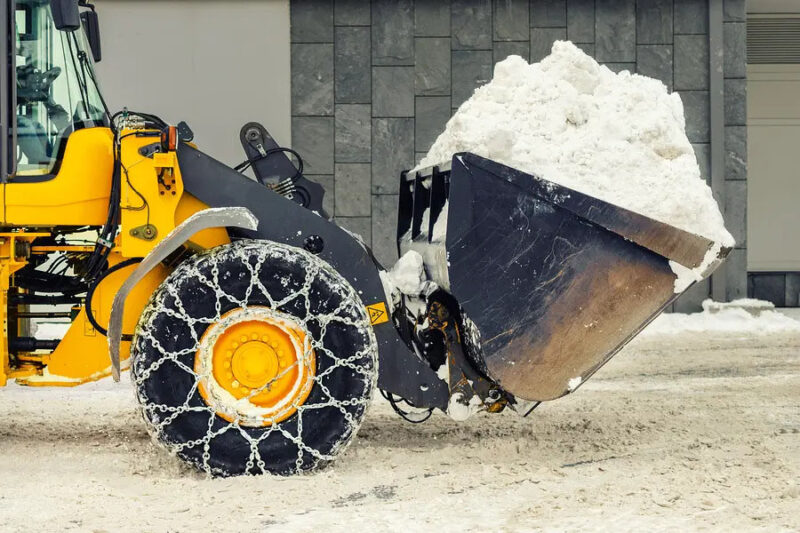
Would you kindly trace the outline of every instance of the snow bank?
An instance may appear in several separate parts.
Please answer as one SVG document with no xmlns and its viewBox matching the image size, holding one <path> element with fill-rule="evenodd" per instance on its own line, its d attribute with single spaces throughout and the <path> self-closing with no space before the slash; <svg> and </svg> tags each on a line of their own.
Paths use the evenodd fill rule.
<svg viewBox="0 0 800 533">
<path fill-rule="evenodd" d="M 692 146 L 686 136 L 683 106 L 678 94 L 670 94 L 660 81 L 626 72 L 616 73 L 600 65 L 570 42 L 554 42 L 551 55 L 539 63 L 530 65 L 519 56 L 512 56 L 496 65 L 493 80 L 475 91 L 474 95 L 460 107 L 417 168 L 422 168 L 447 161 L 458 151 L 470 151 L 688 231 L 705 237 L 727 247 L 734 244 L 710 189 L 702 178 Z"/>
<path fill-rule="evenodd" d="M 642 336 L 673 335 L 689 332 L 704 333 L 730 333 L 754 335 L 766 335 L 778 333 L 800 333 L 800 321 L 792 319 L 775 310 L 772 304 L 758 300 L 744 299 L 726 303 L 714 302 L 710 300 L 703 301 L 703 312 L 689 314 L 673 313 L 662 314 L 642 332 Z"/>
</svg>

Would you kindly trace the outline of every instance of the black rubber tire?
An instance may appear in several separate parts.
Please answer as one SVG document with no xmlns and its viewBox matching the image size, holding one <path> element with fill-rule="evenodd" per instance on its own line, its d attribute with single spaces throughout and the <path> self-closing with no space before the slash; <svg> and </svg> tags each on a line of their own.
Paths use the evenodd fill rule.
<svg viewBox="0 0 800 533">
<path fill-rule="evenodd" d="M 138 324 L 132 347 L 132 376 L 142 414 L 153 437 L 193 466 L 214 476 L 270 473 L 288 475 L 319 469 L 332 461 L 354 437 L 369 404 L 377 377 L 377 344 L 364 305 L 351 285 L 327 263 L 306 251 L 267 241 L 238 241 L 189 258 L 175 269 L 153 295 Z M 280 423 L 265 427 L 245 427 L 225 420 L 207 405 L 197 389 L 198 376 L 192 370 L 199 340 L 210 324 L 232 308 L 264 305 L 291 316 L 308 330 L 316 356 L 316 378 L 308 398 L 295 414 Z"/>
</svg>

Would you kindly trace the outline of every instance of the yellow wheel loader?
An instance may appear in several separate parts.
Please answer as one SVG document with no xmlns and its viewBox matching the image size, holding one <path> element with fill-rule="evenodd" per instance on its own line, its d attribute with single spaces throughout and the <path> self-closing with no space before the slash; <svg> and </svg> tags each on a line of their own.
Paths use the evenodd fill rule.
<svg viewBox="0 0 800 533">
<path fill-rule="evenodd" d="M 5 333 L 0 337 L 0 385 L 76 386 L 129 370 L 144 422 L 156 441 L 209 475 L 290 474 L 314 470 L 332 462 L 354 436 L 377 386 L 402 417 L 420 423 L 436 408 L 455 418 L 511 408 L 526 416 L 537 404 L 572 392 L 677 297 L 670 260 L 692 268 L 701 265 L 712 242 L 467 152 L 440 166 L 399 175 L 398 249 L 421 254 L 425 278 L 418 291 L 399 292 L 363 241 L 333 223 L 322 208 L 322 187 L 303 176 L 302 154 L 279 146 L 259 123 L 245 124 L 240 134 L 247 161 L 232 169 L 199 151 L 187 124 L 170 125 L 150 113 L 107 110 L 92 65 L 100 58 L 99 23 L 93 5 L 77 0 L 3 0 L 0 18 L 6 37 L 0 45 L 0 197 L 0 309 Z M 68 322 L 68 329 L 55 339 L 42 322 L 57 316 Z M 703 275 L 708 275 L 729 251 L 723 249 Z M 255 180 L 242 174 L 251 167 Z"/>
</svg>

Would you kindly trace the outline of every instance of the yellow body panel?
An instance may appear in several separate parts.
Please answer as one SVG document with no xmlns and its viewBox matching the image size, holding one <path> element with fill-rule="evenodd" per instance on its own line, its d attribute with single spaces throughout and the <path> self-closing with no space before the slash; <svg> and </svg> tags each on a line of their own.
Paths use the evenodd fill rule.
<svg viewBox="0 0 800 533">
<path fill-rule="evenodd" d="M 27 259 L 13 254 L 15 240 L 33 241 L 36 237 L 49 235 L 46 229 L 55 226 L 100 226 L 106 222 L 113 170 L 112 134 L 106 127 L 78 130 L 70 135 L 58 174 L 47 181 L 37 182 L 12 181 L 2 186 L 5 200 L 2 210 L 5 226 L 13 228 L 42 228 L 44 232 L 36 234 L 22 232 L 0 234 L 0 316 L 4 329 L 0 345 L 0 387 L 10 378 L 16 378 L 18 383 L 35 386 L 73 386 L 110 375 L 110 361 L 106 337 L 92 328 L 83 305 L 64 337 L 52 353 L 18 353 L 11 368 L 8 347 L 8 291 L 13 279 L 13 273 L 27 264 Z M 124 130 L 121 134 L 121 212 L 120 232 L 108 263 L 113 266 L 126 258 L 145 256 L 179 223 L 207 206 L 184 191 L 182 178 L 175 153 L 158 153 L 149 158 L 141 154 L 140 149 L 159 140 L 152 132 Z M 170 272 L 168 267 L 160 264 L 127 297 L 122 331 L 132 333 L 150 296 Z M 92 306 L 93 314 L 99 325 L 107 326 L 114 295 L 136 265 L 132 265 L 107 277 L 95 291 Z M 187 244 L 193 249 L 205 249 L 229 242 L 227 232 L 223 227 L 200 232 Z M 94 247 L 45 244 L 32 247 L 32 254 L 63 252 L 74 254 L 89 254 Z M 129 358 L 130 342 L 123 342 L 121 354 L 123 362 Z"/>
<path fill-rule="evenodd" d="M 11 180 L 0 188 L 4 188 L 4 206 L 3 219 L 6 225 L 32 227 L 102 225 L 107 217 L 111 181 L 110 177 L 113 171 L 112 134 L 108 128 L 90 128 L 74 132 L 70 135 L 57 176 L 42 182 L 24 182 Z"/>
<path fill-rule="evenodd" d="M 130 136 L 132 131 L 123 129 L 122 156 L 123 168 L 121 201 L 122 211 L 121 248 L 125 257 L 143 257 L 165 236 L 174 228 L 176 208 L 183 193 L 183 184 L 175 152 L 153 154 L 149 157 L 142 155 L 138 150 L 157 141 L 159 138 Z M 143 228 L 149 226 L 153 229 L 152 237 L 143 238 Z M 131 233 L 138 231 L 138 236 Z"/>
</svg>

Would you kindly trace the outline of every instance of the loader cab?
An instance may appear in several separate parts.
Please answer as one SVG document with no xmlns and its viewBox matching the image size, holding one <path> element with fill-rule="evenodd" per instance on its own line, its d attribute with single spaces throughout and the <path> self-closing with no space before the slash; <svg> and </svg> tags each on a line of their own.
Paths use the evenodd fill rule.
<svg viewBox="0 0 800 533">
<path fill-rule="evenodd" d="M 59 29 L 49 0 L 15 0 L 6 5 L 11 38 L 6 42 L 6 82 L 8 86 L 4 130 L 7 149 L 4 182 L 38 182 L 50 180 L 57 174 L 70 135 L 81 129 L 108 125 L 108 120 L 94 72 L 92 48 L 83 29 L 68 30 Z"/>
</svg>

